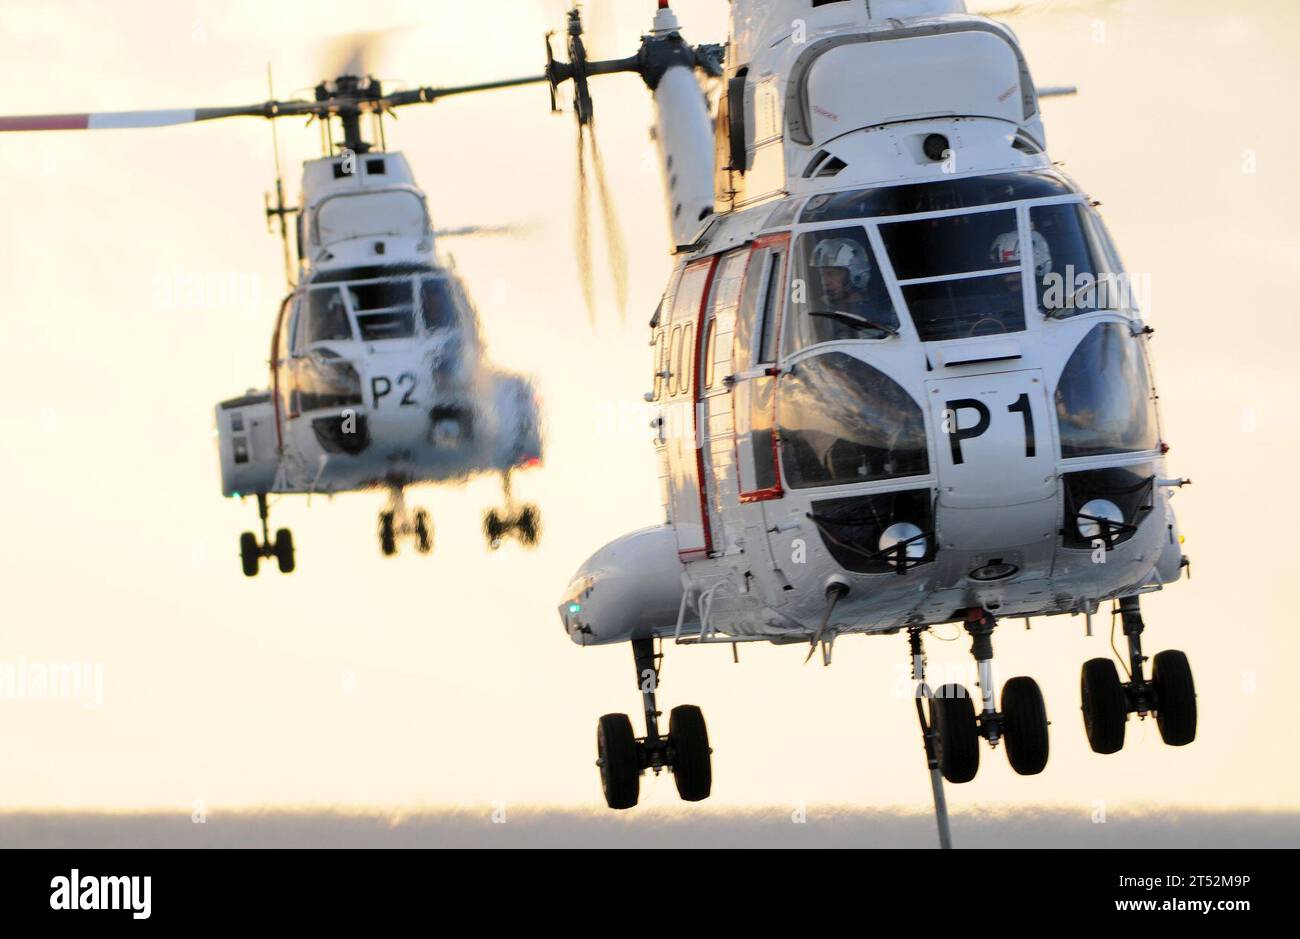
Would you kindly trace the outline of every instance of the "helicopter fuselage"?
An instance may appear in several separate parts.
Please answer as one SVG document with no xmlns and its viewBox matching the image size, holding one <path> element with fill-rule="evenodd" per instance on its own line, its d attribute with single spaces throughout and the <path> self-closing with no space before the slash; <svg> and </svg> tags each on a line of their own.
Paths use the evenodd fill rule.
<svg viewBox="0 0 1300 939">
<path fill-rule="evenodd" d="M 677 264 L 652 325 L 654 419 L 666 521 L 608 544 L 583 564 L 564 592 L 559 611 L 567 633 L 580 645 L 669 636 L 697 641 L 748 639 L 794 642 L 852 632 L 877 633 L 964 619 L 972 609 L 1003 617 L 1092 612 L 1104 600 L 1136 596 L 1177 579 L 1185 563 L 1169 498 L 1182 480 L 1168 478 L 1141 308 L 1145 284 L 1127 273 L 1092 201 L 1048 160 L 1035 88 L 1011 30 L 935 2 L 893 5 L 918 15 L 907 20 L 819 7 L 790 35 L 784 6 L 734 10 L 715 167 L 665 149 L 665 164 L 691 179 L 713 172 L 718 209 L 692 237 L 676 226 Z"/>
<path fill-rule="evenodd" d="M 504 472 L 536 463 L 541 457 L 540 421 L 530 382 L 486 364 L 476 314 L 460 278 L 437 259 L 426 203 L 400 154 L 373 151 L 311 161 L 305 165 L 303 205 L 297 230 L 302 273 L 298 286 L 283 300 L 272 339 L 270 389 L 221 403 L 216 410 L 225 495 L 334 492 L 461 479 L 487 471 Z"/>
</svg>

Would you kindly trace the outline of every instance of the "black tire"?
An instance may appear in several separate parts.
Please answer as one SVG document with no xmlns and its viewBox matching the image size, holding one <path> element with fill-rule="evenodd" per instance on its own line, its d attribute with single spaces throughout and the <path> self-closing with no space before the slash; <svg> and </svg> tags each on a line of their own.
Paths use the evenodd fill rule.
<svg viewBox="0 0 1300 939">
<path fill-rule="evenodd" d="M 384 556 L 392 556 L 396 554 L 397 550 L 394 512 L 380 512 L 379 521 L 379 536 L 381 551 Z"/>
<path fill-rule="evenodd" d="M 1127 698 L 1113 660 L 1105 658 L 1094 658 L 1084 663 L 1081 675 L 1081 692 L 1083 719 L 1089 743 L 1093 751 L 1102 754 L 1116 753 L 1123 748 L 1128 709 Z"/>
<path fill-rule="evenodd" d="M 946 684 L 939 688 L 929 702 L 929 722 L 939 733 L 940 763 L 943 777 L 951 783 L 964 783 L 974 779 L 979 767 L 979 736 L 973 700 L 961 684 Z"/>
<path fill-rule="evenodd" d="M 502 537 L 509 526 L 501 519 L 496 510 L 492 509 L 485 513 L 483 526 L 484 534 L 491 549 L 495 550 L 500 547 Z"/>
<path fill-rule="evenodd" d="M 607 805 L 612 809 L 622 810 L 634 807 L 639 800 L 639 782 L 641 770 L 637 744 L 630 720 L 626 714 L 606 714 L 599 719 L 597 735 L 598 757 L 602 787 Z"/>
<path fill-rule="evenodd" d="M 430 552 L 433 546 L 432 531 L 427 512 L 422 509 L 415 512 L 414 529 L 417 551 L 422 554 L 426 554 Z"/>
<path fill-rule="evenodd" d="M 253 577 L 257 575 L 259 568 L 261 553 L 256 536 L 250 532 L 245 532 L 240 535 L 240 553 L 243 572 L 246 577 Z"/>
<path fill-rule="evenodd" d="M 711 791 L 711 756 L 706 725 L 701 709 L 693 705 L 682 705 L 671 709 L 669 724 L 669 744 L 672 750 L 671 763 L 675 782 L 679 795 L 684 801 L 697 802 L 707 798 Z"/>
<path fill-rule="evenodd" d="M 1009 679 L 1003 686 L 1001 704 L 1007 756 L 1012 767 L 1019 775 L 1036 775 L 1044 770 L 1049 754 L 1048 722 L 1041 690 L 1032 678 L 1022 676 Z"/>
<path fill-rule="evenodd" d="M 280 529 L 275 536 L 274 551 L 278 564 L 281 573 L 291 573 L 295 568 L 295 562 L 294 545 L 291 532 L 287 529 Z"/>
<path fill-rule="evenodd" d="M 1153 658 L 1152 681 L 1156 691 L 1156 714 L 1157 724 L 1163 741 L 1169 746 L 1184 746 L 1194 741 L 1196 735 L 1197 717 L 1196 697 L 1192 673 L 1186 655 L 1178 650 L 1167 650 L 1159 653 Z"/>
<path fill-rule="evenodd" d="M 533 546 L 537 543 L 540 532 L 540 513 L 535 505 L 527 505 L 520 512 L 516 525 L 522 543 L 526 546 Z"/>
</svg>

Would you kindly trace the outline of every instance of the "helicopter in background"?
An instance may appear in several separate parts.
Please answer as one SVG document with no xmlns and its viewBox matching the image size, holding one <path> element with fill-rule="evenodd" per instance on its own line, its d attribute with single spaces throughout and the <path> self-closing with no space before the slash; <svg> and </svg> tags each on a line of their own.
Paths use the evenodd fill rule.
<svg viewBox="0 0 1300 939">
<path fill-rule="evenodd" d="M 394 109 L 457 95 L 546 81 L 540 76 L 444 88 L 425 87 L 390 92 L 369 75 L 344 74 L 316 85 L 313 100 L 275 100 L 233 107 L 0 117 L 0 132 L 148 128 L 243 116 L 274 119 L 305 116 L 319 120 L 324 156 L 304 162 L 299 206 L 285 205 L 276 145 L 276 202 L 265 207 L 268 224 L 278 219 L 290 292 L 280 304 L 271 339 L 269 387 L 223 401 L 214 409 L 224 496 L 257 498 L 262 537 L 247 531 L 239 538 L 243 574 L 255 577 L 262 560 L 274 557 L 283 574 L 295 570 L 295 544 L 288 528 L 269 535 L 269 496 L 283 494 L 326 494 L 383 488 L 391 495 L 378 520 L 379 544 L 385 557 L 397 553 L 399 539 L 409 538 L 420 553 L 432 551 L 434 528 L 425 509 L 408 510 L 403 491 L 414 484 L 453 481 L 484 473 L 501 473 L 507 505 L 484 514 L 484 536 L 494 550 L 509 535 L 530 546 L 538 541 L 541 515 L 535 504 L 513 505 L 510 474 L 542 462 L 540 408 L 530 379 L 495 368 L 486 360 L 477 315 L 463 282 L 438 254 L 439 236 L 473 233 L 483 229 L 434 230 L 426 200 L 403 154 L 384 147 L 383 117 Z M 291 261 L 287 218 L 295 216 L 296 263 Z M 365 138 L 361 123 L 370 117 L 380 146 Z"/>
<path fill-rule="evenodd" d="M 580 646 L 630 642 L 647 725 L 639 737 L 626 714 L 603 715 L 597 727 L 598 764 L 606 803 L 616 810 L 636 805 L 642 773 L 670 770 L 683 800 L 704 800 L 712 791 L 711 748 L 702 710 L 691 704 L 674 707 L 663 734 L 656 697 L 663 642 L 801 644 L 828 664 L 838 635 L 906 633 L 938 811 L 942 779 L 961 784 L 977 775 L 981 741 L 1004 746 L 1015 773 L 1039 774 L 1049 760 L 1048 720 L 1038 683 L 1023 675 L 994 686 L 992 634 L 1000 619 L 1069 614 L 1090 617 L 1110 601 L 1129 645 L 1123 682 L 1110 657 L 1085 662 L 1080 683 L 1085 730 L 1093 751 L 1110 754 L 1122 748 L 1128 714 L 1154 715 L 1165 744 L 1183 746 L 1195 739 L 1197 716 L 1193 676 L 1182 651 L 1161 651 L 1146 674 L 1139 598 L 1179 579 L 1187 561 L 1169 499 L 1187 480 L 1165 475 L 1166 443 L 1147 360 L 1151 333 L 1093 201 L 1047 157 L 1039 100 L 1071 89 L 1037 89 L 1011 29 L 965 11 L 962 0 L 733 0 L 727 46 L 687 44 L 667 0 L 661 0 L 651 28 L 633 57 L 588 61 L 578 10 L 569 13 L 566 63 L 547 56 L 551 83 L 571 82 L 579 125 L 592 121 L 591 76 L 638 73 L 653 95 L 675 266 L 651 325 L 651 392 L 666 522 L 616 539 L 583 563 L 564 592 L 558 609 L 566 634 Z M 979 709 L 964 685 L 926 686 L 922 637 L 933 625 L 964 625 L 979 672 Z M 722 81 L 714 117 L 700 76 Z"/>
</svg>

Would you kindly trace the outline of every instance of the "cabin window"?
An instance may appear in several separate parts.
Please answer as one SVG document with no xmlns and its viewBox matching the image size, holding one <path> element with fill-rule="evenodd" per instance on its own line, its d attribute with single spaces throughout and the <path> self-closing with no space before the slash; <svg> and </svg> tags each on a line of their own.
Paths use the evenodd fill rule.
<svg viewBox="0 0 1300 939">
<path fill-rule="evenodd" d="M 776 368 L 761 368 L 737 376 L 733 409 L 736 415 L 738 482 L 742 502 L 780 498 L 782 492 L 777 467 L 776 416 Z M 783 266 L 790 235 L 781 233 L 766 236 L 756 243 L 746 270 L 740 311 L 737 320 L 735 349 L 746 364 L 767 365 L 776 362 L 783 296 L 786 282 Z"/>
<path fill-rule="evenodd" d="M 1110 264 L 1099 220 L 1088 215 L 1087 210 L 1080 202 L 1031 207 L 1030 216 L 1034 279 L 1038 308 L 1045 316 L 1060 319 L 1098 310 L 1130 310 L 1136 305 L 1127 280 L 1120 277 Z"/>
<path fill-rule="evenodd" d="M 840 352 L 829 352 L 799 361 L 781 376 L 777 403 L 780 449 L 787 484 L 793 489 L 839 485 L 927 474 L 929 470 L 924 418 L 919 404 L 893 379 L 857 358 Z"/>
<path fill-rule="evenodd" d="M 899 330 L 899 320 L 864 229 L 856 226 L 800 234 L 794 254 L 793 278 L 791 284 L 791 314 L 787 319 L 787 354 L 823 342 L 846 339 L 885 339 Z"/>
<path fill-rule="evenodd" d="M 770 265 L 774 250 L 769 247 L 754 248 L 750 255 L 744 271 L 744 278 L 735 329 L 735 355 L 733 360 L 738 368 L 748 367 L 753 361 L 753 340 L 756 312 L 759 305 L 759 291 L 763 283 L 763 275 Z"/>
<path fill-rule="evenodd" d="M 1020 234 L 1015 211 L 1007 209 L 884 224 L 879 229 L 911 318 L 922 341 L 940 341 L 1002 334 L 1025 330 L 1021 273 L 1029 259 L 1020 253 Z"/>
<path fill-rule="evenodd" d="M 654 378 L 652 399 L 657 402 L 662 397 L 664 386 L 664 372 L 666 367 L 665 342 L 665 330 L 659 329 L 656 334 L 653 357 Z"/>
<path fill-rule="evenodd" d="M 679 385 L 682 329 L 679 325 L 672 329 L 669 346 L 668 361 L 668 386 L 667 390 L 670 397 L 678 393 Z"/>
<path fill-rule="evenodd" d="M 1126 324 L 1101 323 L 1089 331 L 1072 354 L 1063 371 L 1054 396 L 1063 458 L 1067 458 L 1152 450 L 1158 446 L 1158 431 L 1154 400 L 1140 341 L 1132 335 Z"/>
<path fill-rule="evenodd" d="M 679 375 L 678 390 L 679 394 L 688 394 L 693 390 L 694 370 L 694 324 L 688 323 L 682 330 L 683 340 L 679 351 L 680 361 L 674 366 Z"/>
<path fill-rule="evenodd" d="M 714 386 L 715 368 L 716 320 L 710 316 L 706 329 L 703 354 L 704 358 L 703 365 L 704 372 L 703 379 L 703 387 L 706 391 Z"/>
<path fill-rule="evenodd" d="M 768 363 L 775 362 L 777 357 L 777 333 L 780 309 L 781 271 L 782 254 L 774 250 L 768 260 L 765 297 L 763 306 L 758 350 L 757 363 Z"/>
</svg>

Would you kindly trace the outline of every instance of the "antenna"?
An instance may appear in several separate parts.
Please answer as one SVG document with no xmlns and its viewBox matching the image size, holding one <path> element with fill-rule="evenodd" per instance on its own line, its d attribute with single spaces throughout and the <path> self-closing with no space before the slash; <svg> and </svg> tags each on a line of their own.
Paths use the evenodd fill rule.
<svg viewBox="0 0 1300 939">
<path fill-rule="evenodd" d="M 271 121 L 276 181 L 275 186 L 276 201 L 274 207 L 270 203 L 270 193 L 264 193 L 264 207 L 267 220 L 268 232 L 272 232 L 272 218 L 278 218 L 283 250 L 283 256 L 286 280 L 291 290 L 295 285 L 287 228 L 286 216 L 297 212 L 297 208 L 285 206 L 276 121 Z M 268 61 L 267 68 L 269 100 L 274 100 L 272 68 Z"/>
</svg>

